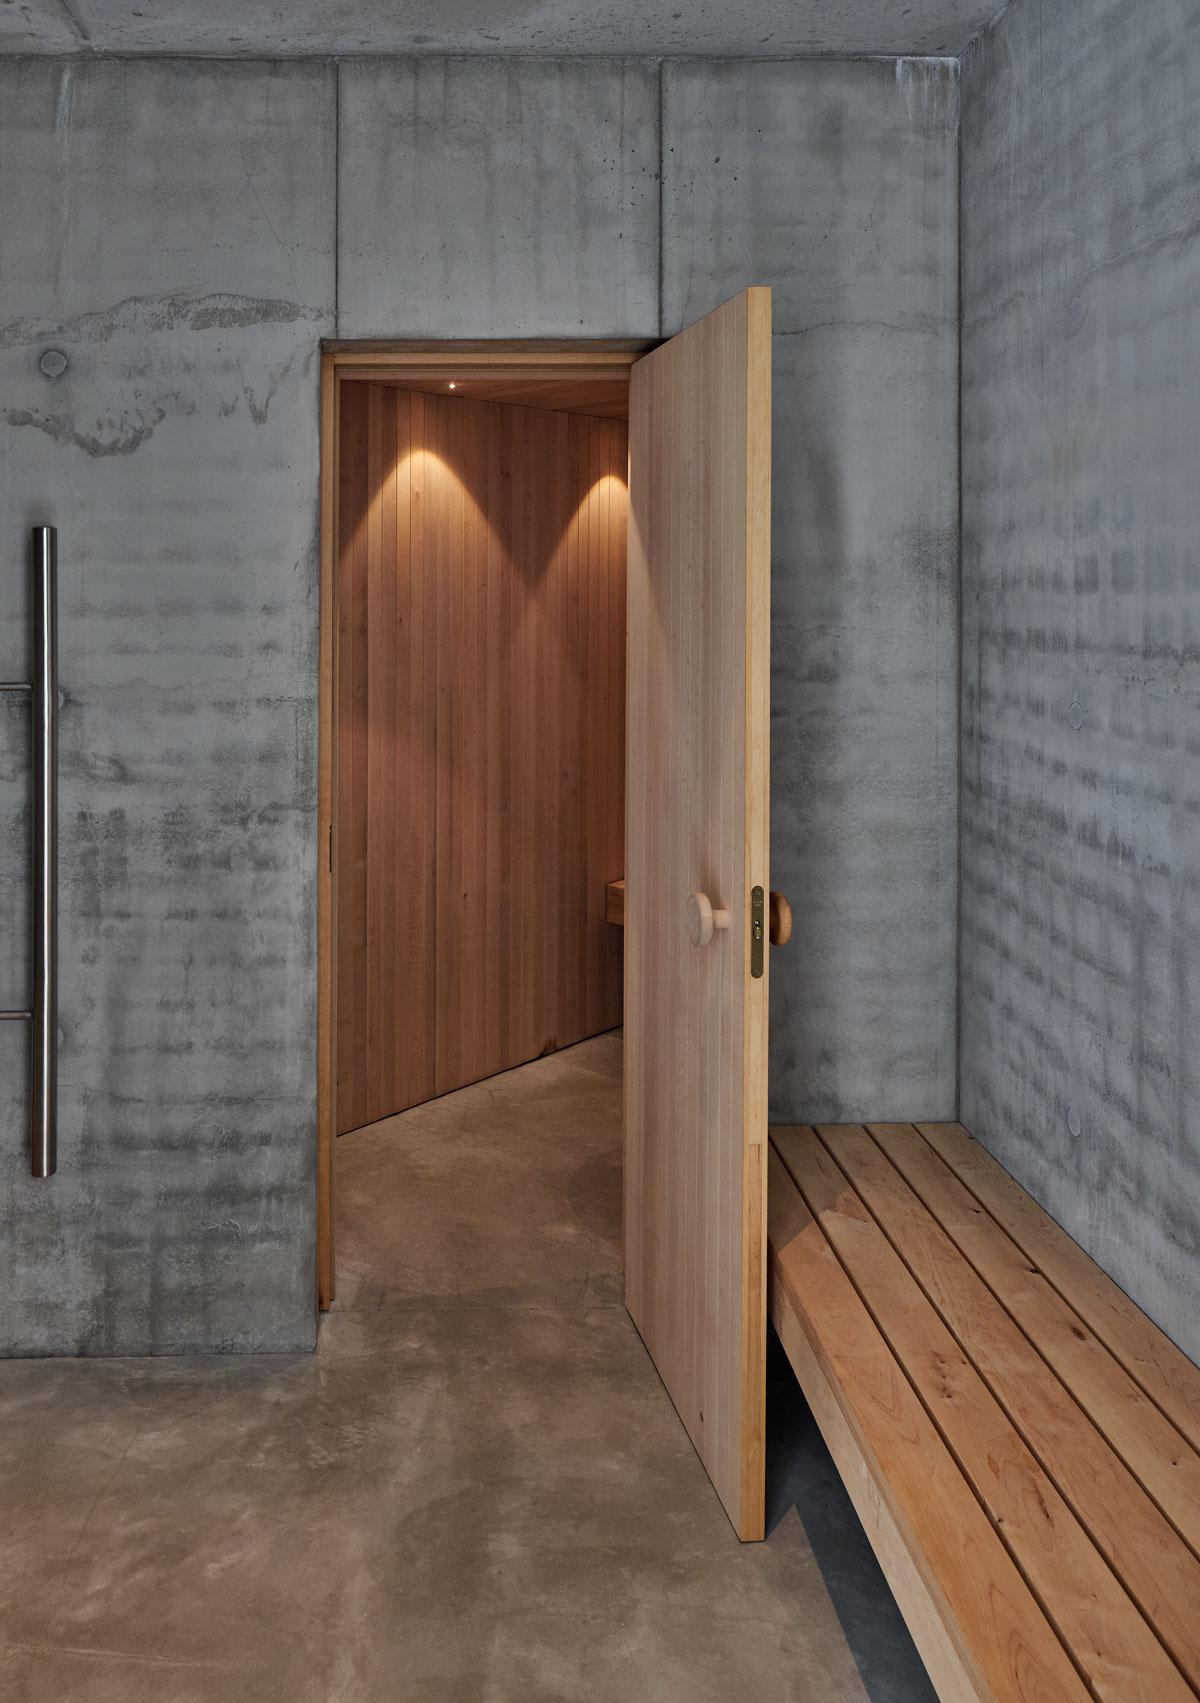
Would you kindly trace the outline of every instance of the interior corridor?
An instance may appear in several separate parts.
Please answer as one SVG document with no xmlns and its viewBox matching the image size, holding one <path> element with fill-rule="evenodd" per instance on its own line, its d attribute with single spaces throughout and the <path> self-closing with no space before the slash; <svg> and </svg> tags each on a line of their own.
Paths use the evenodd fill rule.
<svg viewBox="0 0 1200 1703">
<path fill-rule="evenodd" d="M 313 1356 L 11 1361 L 0 1363 L 3 1414 L 0 1698 L 38 1703 L 398 1703 L 866 1703 L 922 1703 L 933 1696 L 786 1365 L 772 1364 L 767 1543 L 740 1546 L 622 1305 L 620 1271 L 620 1036 L 605 1035 L 341 1138 L 338 1153 L 339 1294 Z"/>
</svg>

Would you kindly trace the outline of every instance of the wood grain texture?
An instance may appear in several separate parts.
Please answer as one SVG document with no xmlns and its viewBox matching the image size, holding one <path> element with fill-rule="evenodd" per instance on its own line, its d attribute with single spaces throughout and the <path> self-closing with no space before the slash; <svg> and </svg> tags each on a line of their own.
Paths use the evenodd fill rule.
<svg viewBox="0 0 1200 1703">
<path fill-rule="evenodd" d="M 970 1350 L 955 1337 L 905 1262 L 913 1213 L 901 1214 L 891 1241 L 887 1234 L 894 1222 L 888 1207 L 894 1195 L 907 1190 L 860 1126 L 820 1126 L 818 1142 L 796 1131 L 779 1134 L 780 1155 L 962 1472 L 1091 1688 L 1102 1703 L 1189 1703 L 1195 1695 L 1143 1614 L 1133 1611 L 1130 1598 L 1109 1560 L 1113 1547 L 1098 1548 L 1021 1428 L 1013 1424 L 1003 1398 L 1021 1389 L 1029 1369 L 980 1354 L 977 1345 L 990 1323 L 982 1318 L 968 1338 Z M 1110 1482 L 1102 1478 L 1087 1501 L 1103 1501 Z M 1085 1419 L 1074 1428 L 1084 1455 L 1088 1441 Z M 1128 1548 L 1147 1533 L 1136 1524 L 1124 1539 Z M 989 1369 L 1003 1368 L 1003 1381 L 980 1375 L 985 1360 Z"/>
<path fill-rule="evenodd" d="M 611 1027 L 622 1021 L 621 940 L 604 925 L 603 888 L 623 870 L 624 662 L 627 437 L 620 422 L 343 379 L 341 389 L 339 517 L 338 880 L 338 1129 L 354 1128 Z"/>
<path fill-rule="evenodd" d="M 1081 1703 L 1090 1693 L 970 1487 L 774 1148 L 770 1155 L 770 1242 L 772 1318 L 943 1703 Z"/>
<path fill-rule="evenodd" d="M 1200 1369 L 1168 1338 L 1066 1232 L 1038 1206 L 1009 1173 L 959 1124 L 921 1123 L 916 1128 L 982 1206 L 1118 1360 L 1196 1451 L 1200 1451 Z"/>
<path fill-rule="evenodd" d="M 623 879 L 607 883 L 605 916 L 608 923 L 623 927 L 625 920 L 625 884 Z"/>
<path fill-rule="evenodd" d="M 433 366 L 442 369 L 457 366 L 516 368 L 524 367 L 563 368 L 579 371 L 606 366 L 627 368 L 656 345 L 652 339 L 529 339 L 498 342 L 490 340 L 359 340 L 325 339 L 322 350 L 333 357 L 337 369 L 350 376 L 357 369 L 386 365 L 396 368 Z"/>
<path fill-rule="evenodd" d="M 323 354 L 321 364 L 320 480 L 320 616 L 317 899 L 318 904 L 317 985 L 317 1292 L 319 1309 L 328 1310 L 335 1297 L 334 1192 L 334 1152 L 336 1125 L 336 982 L 333 947 L 336 931 L 334 869 L 334 802 L 336 787 L 335 693 L 336 655 L 336 566 L 337 380 L 332 355 Z"/>
<path fill-rule="evenodd" d="M 748 952 L 751 886 L 769 887 L 772 399 L 772 314 L 769 288 L 743 291 L 746 317 L 745 506 L 746 616 L 744 638 L 745 692 L 745 778 L 743 923 Z M 756 1511 L 761 1504 L 765 1517 L 765 1447 L 767 1171 L 769 952 L 764 942 L 761 977 L 749 980 L 743 1004 L 742 1346 L 741 1498 L 746 1537 L 766 1534 Z"/>
<path fill-rule="evenodd" d="M 751 885 L 767 885 L 769 689 L 770 292 L 754 288 L 732 300 L 634 366 L 630 402 L 630 547 L 625 969 L 625 1253 L 627 1305 L 740 1537 L 762 1537 L 765 1379 L 766 1043 L 768 979 L 749 976 L 749 910 Z M 702 952 L 688 942 L 685 903 L 693 890 L 730 912 L 730 927 Z"/>
<path fill-rule="evenodd" d="M 1162 1412 L 1138 1390 L 1113 1384 L 1113 1362 L 1065 1301 L 968 1191 L 929 1141 L 913 1125 L 873 1124 L 772 1130 L 772 1141 L 803 1203 L 936 1430 L 946 1451 L 942 1472 L 960 1476 L 982 1508 L 1094 1698 L 1117 1703 L 1200 1697 L 1200 1566 L 1183 1530 L 1196 1454 L 1177 1431 L 1172 1463 L 1185 1494 L 1165 1507 L 1146 1485 L 1146 1452 L 1162 1471 Z M 820 1312 L 819 1290 L 810 1282 L 791 1296 L 799 1311 Z M 1037 1240 L 1036 1205 L 1027 1199 L 1018 1216 L 1027 1239 Z M 803 1323 L 809 1333 L 826 1327 L 819 1316 Z M 957 1136 L 948 1145 L 963 1158 L 968 1153 Z M 1019 1204 L 1004 1190 L 1007 1211 Z"/>
<path fill-rule="evenodd" d="M 944 1702 L 994 1697 L 958 1629 L 953 1610 L 929 1568 L 921 1565 L 921 1548 L 878 1465 L 845 1407 L 843 1394 L 828 1374 L 803 1325 L 804 1315 L 776 1254 L 803 1228 L 806 1221 L 793 1222 L 793 1206 L 803 1208 L 799 1195 L 785 1173 L 782 1182 L 773 1174 L 782 1168 L 775 1150 L 769 1150 L 769 1313 L 783 1347 L 937 1693 Z"/>
<path fill-rule="evenodd" d="M 1166 1579 L 1157 1576 L 1154 1587 L 1160 1614 L 1168 1615 L 1191 1671 L 1200 1679 L 1200 1625 L 1193 1610 L 1200 1596 L 1200 1457 L 1023 1253 L 980 1206 L 912 1125 L 869 1125 L 872 1135 L 938 1228 L 937 1258 L 958 1273 L 952 1298 L 957 1304 L 968 1294 L 999 1296 L 1015 1353 L 1020 1338 L 1027 1358 L 1053 1369 L 1054 1389 L 1065 1391 L 1091 1417 L 1089 1436 L 1077 1435 L 1060 1470 L 1064 1473 L 1096 1455 L 1113 1463 L 1113 1479 L 1129 1480 L 1123 1499 L 1112 1490 L 1096 1500 L 1096 1538 L 1129 1559 L 1176 1550 L 1169 1527 L 1181 1534 L 1191 1549 L 1191 1565 L 1182 1573 L 1177 1558 Z M 1158 1542 L 1129 1543 L 1129 1530 L 1143 1531 L 1151 1516 Z"/>
<path fill-rule="evenodd" d="M 381 368 L 364 369 L 357 376 L 407 389 L 449 394 L 451 383 L 458 399 L 481 400 L 623 420 L 628 418 L 629 379 L 627 368 L 612 373 L 601 367 L 589 373 L 547 377 L 543 371 L 507 373 L 499 377 L 493 368 L 481 375 L 470 367 L 455 371 L 430 368 L 412 370 Z"/>
</svg>

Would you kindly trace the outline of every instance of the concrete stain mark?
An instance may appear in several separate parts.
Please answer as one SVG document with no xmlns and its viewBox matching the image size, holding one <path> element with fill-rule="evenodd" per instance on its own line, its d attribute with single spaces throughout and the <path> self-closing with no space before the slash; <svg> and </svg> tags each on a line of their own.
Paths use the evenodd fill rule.
<svg viewBox="0 0 1200 1703">
<path fill-rule="evenodd" d="M 242 391 L 252 420 L 255 425 L 263 425 L 267 423 L 270 405 L 280 385 L 288 373 L 299 351 L 299 348 L 293 350 L 287 361 L 270 377 L 262 404 L 257 403 L 256 393 L 247 382 L 240 358 L 235 356 L 237 367 L 242 379 Z M 232 413 L 232 408 L 221 407 L 223 413 Z"/>
<path fill-rule="evenodd" d="M 74 444 L 93 459 L 132 454 L 152 435 L 156 427 L 166 416 L 166 411 L 160 407 L 154 407 L 150 420 L 107 438 L 78 431 L 70 417 L 26 409 L 9 409 L 4 416 L 8 424 L 15 427 L 31 426 L 43 432 L 59 444 Z"/>
<path fill-rule="evenodd" d="M 1098 261 L 1079 274 L 1081 280 L 1098 271 L 1118 266 L 1126 261 L 1152 252 L 1156 252 L 1171 244 L 1190 243 L 1200 234 L 1200 220 L 1194 220 L 1184 225 L 1154 236 L 1131 248 Z"/>
<path fill-rule="evenodd" d="M 115 807 L 102 812 L 78 810 L 68 833 L 68 879 L 74 891 L 73 903 L 79 916 L 92 919 L 110 915 L 115 907 L 126 905 L 130 891 L 130 847 L 135 833 L 124 807 Z M 79 986 L 72 993 L 75 1010 L 91 1010 L 93 1003 Z"/>
<path fill-rule="evenodd" d="M 832 331 L 842 334 L 857 332 L 865 333 L 923 334 L 944 332 L 946 327 L 945 315 L 914 310 L 902 313 L 891 318 L 856 318 L 832 316 L 825 319 L 809 321 L 805 325 L 771 332 L 776 342 L 792 339 L 802 339 L 824 331 Z M 880 245 L 878 239 L 865 258 L 872 259 L 878 257 Z M 828 240 L 832 230 L 821 240 Z"/>
<path fill-rule="evenodd" d="M 227 1218 L 215 1224 L 208 1224 L 203 1227 L 203 1233 L 209 1235 L 213 1234 L 231 1237 L 233 1241 L 240 1242 L 242 1238 L 242 1232 L 240 1224 L 235 1219 Z"/>
<path fill-rule="evenodd" d="M 220 1672 L 233 1672 L 236 1664 L 204 1661 L 132 1651 L 114 1650 L 107 1646 L 73 1645 L 55 1645 L 63 1654 L 102 1658 L 128 1662 L 135 1668 L 151 1672 L 164 1668 L 178 1668 L 188 1670 Z M 43 1644 L 22 1643 L 6 1640 L 6 1648 L 19 1651 L 26 1651 L 41 1656 L 45 1656 L 46 1648 Z"/>
<path fill-rule="evenodd" d="M 90 49 L 92 45 L 90 33 L 86 26 L 76 14 L 69 0 L 58 0 L 59 9 L 72 33 L 81 46 Z"/>
<path fill-rule="evenodd" d="M 74 86 L 72 64 L 68 61 L 61 67 L 54 117 L 54 137 L 70 136 L 73 132 L 72 111 L 72 101 Z"/>
<path fill-rule="evenodd" d="M 128 766 L 114 755 L 87 750 L 79 753 L 61 753 L 59 767 L 61 775 L 121 784 L 131 782 L 134 778 Z"/>
<path fill-rule="evenodd" d="M 959 79 L 959 65 L 956 59 L 898 57 L 895 63 L 895 83 L 904 102 L 906 114 L 910 123 L 920 125 L 922 131 L 929 131 L 932 122 L 939 135 L 944 127 L 947 101 L 956 99 Z"/>
<path fill-rule="evenodd" d="M 196 296 L 183 293 L 166 296 L 130 296 L 110 307 L 63 320 L 25 316 L 0 327 L 0 348 L 21 347 L 49 342 L 103 343 L 115 336 L 137 336 L 182 330 L 234 329 L 271 324 L 290 324 L 303 321 L 314 322 L 324 317 L 316 310 L 282 298 L 253 297 L 219 292 Z"/>
<path fill-rule="evenodd" d="M 74 104 L 75 82 L 72 65 L 68 60 L 61 69 L 55 106 L 53 138 L 54 156 L 54 178 L 59 187 L 58 228 L 54 282 L 56 290 L 61 287 L 65 273 L 70 273 L 69 246 L 75 203 L 75 175 L 71 168 L 71 147 L 74 134 Z"/>
</svg>

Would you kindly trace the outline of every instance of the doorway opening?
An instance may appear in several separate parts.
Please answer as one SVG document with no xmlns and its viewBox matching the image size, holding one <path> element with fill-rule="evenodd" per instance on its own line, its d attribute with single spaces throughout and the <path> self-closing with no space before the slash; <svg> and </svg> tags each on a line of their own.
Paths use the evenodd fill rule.
<svg viewBox="0 0 1200 1703">
<path fill-rule="evenodd" d="M 622 1014 L 622 931 L 606 920 L 608 886 L 623 877 L 626 511 L 629 370 L 648 343 L 327 344 L 322 361 L 322 598 L 319 935 L 318 1296 L 323 1310 L 335 1299 L 334 1199 L 336 1138 L 618 1027 Z"/>
<path fill-rule="evenodd" d="M 432 1095 L 507 1064 L 529 1072 L 562 1055 L 516 1063 L 601 1024 L 622 1020 L 622 1268 L 626 1308 L 740 1537 L 763 1536 L 766 1324 L 766 1151 L 769 846 L 770 468 L 771 292 L 751 285 L 660 344 L 331 346 L 324 359 L 321 838 L 319 1247 L 322 1303 L 333 1300 L 333 1156 L 338 1130 L 407 1095 L 411 1120 Z M 435 726 L 435 761 L 421 741 L 405 772 L 418 808 L 395 813 L 396 746 L 364 744 L 343 759 L 367 783 L 366 822 L 342 814 L 343 717 L 356 654 L 378 671 L 389 644 L 416 644 L 370 567 L 407 529 L 421 609 L 436 614 L 404 696 L 391 676 L 376 696 L 406 728 Z M 345 1025 L 338 1020 L 341 874 L 369 884 L 386 862 L 358 933 L 363 954 L 388 942 L 426 990 L 433 961 L 434 1024 L 389 1012 L 400 1056 L 369 1069 L 380 1001 Z M 585 538 L 595 584 L 627 565 L 624 816 L 622 858 L 602 851 L 622 790 L 589 755 L 606 743 L 619 764 L 619 598 L 581 601 L 570 567 L 573 538 L 577 566 Z M 621 511 L 621 421 L 597 411 L 609 382 L 628 389 L 627 563 L 600 522 Z M 418 819 L 435 845 L 434 898 L 396 908 L 397 872 L 427 867 Z M 365 1097 L 342 1117 L 339 1046 L 346 1035 L 368 1058 Z M 554 845 L 591 846 L 578 814 L 590 810 L 601 859 L 578 864 L 575 890 L 565 895 Z M 572 684 L 597 632 L 608 703 L 588 708 Z M 483 746 L 509 781 L 499 826 L 478 783 Z M 348 630 L 349 581 L 362 571 L 368 584 L 362 630 Z M 621 947 L 607 932 L 608 888 L 623 875 Z M 572 1005 L 562 968 L 569 943 L 583 944 Z M 479 898 L 500 889 L 505 854 L 508 885 L 525 896 L 496 909 Z M 583 400 L 543 389 L 535 406 L 525 385 L 582 386 Z M 616 1007 L 611 964 L 623 953 L 623 1008 Z M 550 798 L 557 826 L 549 833 L 534 804 Z M 478 990 L 485 965 L 497 964 L 498 990 Z M 489 410 L 511 422 L 489 438 Z M 438 989 L 470 992 L 439 1008 Z M 516 476 L 514 446 L 532 443 Z M 510 958 L 528 967 L 514 990 Z M 548 1006 L 531 1017 L 540 986 Z"/>
</svg>

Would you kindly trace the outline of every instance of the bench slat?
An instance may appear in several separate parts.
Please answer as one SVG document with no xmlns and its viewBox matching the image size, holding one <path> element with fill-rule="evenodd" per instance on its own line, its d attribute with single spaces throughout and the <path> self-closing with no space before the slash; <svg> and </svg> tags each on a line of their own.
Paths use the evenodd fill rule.
<svg viewBox="0 0 1200 1703">
<path fill-rule="evenodd" d="M 1103 1344 L 958 1179 L 912 1125 L 868 1125 L 879 1144 L 967 1260 L 1002 1301 L 1008 1311 L 1191 1548 L 1194 1556 L 1200 1557 L 1200 1457 Z M 1192 1592 L 1189 1616 L 1195 1623 L 1200 1594 Z M 1191 1670 L 1200 1675 L 1200 1661 Z"/>
<path fill-rule="evenodd" d="M 940 1696 L 961 1703 L 1084 1703 L 1090 1694 L 940 1437 L 773 1149 L 768 1196 L 772 1314 L 794 1368 L 826 1437 Z"/>
<path fill-rule="evenodd" d="M 820 1127 L 828 1151 L 807 1131 L 781 1132 L 776 1143 L 786 1166 L 963 1472 L 1070 1654 L 1102 1703 L 1194 1703 L 1193 1691 L 1006 1414 L 860 1198 L 859 1168 L 834 1164 L 844 1144 L 854 1161 L 855 1136 L 890 1171 L 861 1126 Z"/>
<path fill-rule="evenodd" d="M 819 1126 L 819 1132 L 917 1281 L 1142 1612 L 1190 1680 L 1200 1671 L 1200 1628 L 1194 1606 L 1200 1599 L 1200 1566 L 1134 1476 L 1011 1317 L 1004 1302 L 992 1292 L 875 1141 L 861 1126 Z"/>
<path fill-rule="evenodd" d="M 1200 1370 L 1041 1207 L 960 1123 L 920 1123 L 917 1129 L 981 1204 L 1120 1361 L 1132 1377 L 1196 1449 L 1200 1452 Z"/>
</svg>

